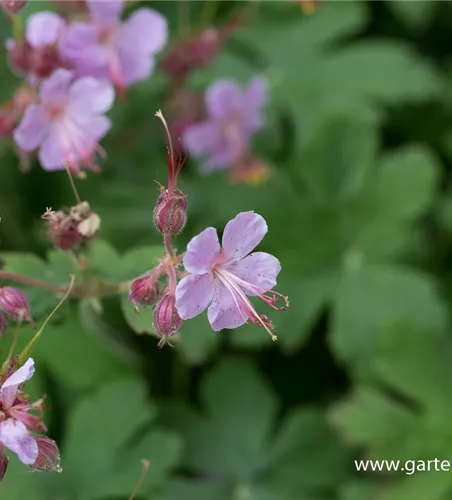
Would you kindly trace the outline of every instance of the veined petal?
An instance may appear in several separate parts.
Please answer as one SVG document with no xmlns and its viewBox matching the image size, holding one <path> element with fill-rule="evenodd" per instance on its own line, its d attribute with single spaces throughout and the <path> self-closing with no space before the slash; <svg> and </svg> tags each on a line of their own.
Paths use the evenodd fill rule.
<svg viewBox="0 0 452 500">
<path fill-rule="evenodd" d="M 193 274 L 204 274 L 209 272 L 212 268 L 214 260 L 220 254 L 220 247 L 217 232 L 215 228 L 209 227 L 196 236 L 188 243 L 187 250 L 184 255 L 183 260 L 184 266 L 187 271 Z"/>
<path fill-rule="evenodd" d="M 19 460 L 26 465 L 31 465 L 36 462 L 38 455 L 38 446 L 34 437 L 28 433 L 26 426 L 21 422 L 10 418 L 0 423 L 0 440 L 5 446 L 18 455 Z"/>
<path fill-rule="evenodd" d="M 247 320 L 247 316 L 236 301 L 232 293 L 222 284 L 217 281 L 212 301 L 208 309 L 208 319 L 211 326 L 214 331 L 219 331 L 225 328 L 232 329 L 236 328 L 244 324 Z"/>
<path fill-rule="evenodd" d="M 260 289 L 256 292 L 262 293 L 276 286 L 276 279 L 281 269 L 280 261 L 270 254 L 263 252 L 255 252 L 242 259 L 235 261 L 227 267 L 228 271 L 234 274 L 239 278 L 246 282 L 256 286 Z M 241 287 L 247 295 L 257 295 L 247 288 L 242 286 Z"/>
<path fill-rule="evenodd" d="M 32 104 L 27 108 L 19 125 L 14 131 L 13 136 L 16 143 L 23 151 L 32 151 L 40 145 L 44 139 L 47 132 L 47 121 L 42 106 Z"/>
<path fill-rule="evenodd" d="M 63 161 L 76 160 L 68 157 L 68 152 L 64 151 L 61 139 L 61 133 L 55 125 L 50 130 L 47 136 L 43 142 L 38 155 L 39 160 L 43 168 L 49 171 L 60 170 L 64 169 Z"/>
<path fill-rule="evenodd" d="M 120 30 L 118 37 L 118 46 L 127 47 L 136 53 L 140 52 L 145 55 L 150 56 L 162 50 L 168 39 L 168 24 L 166 18 L 158 12 L 149 8 L 140 8 L 133 12 L 124 23 Z"/>
<path fill-rule="evenodd" d="M 252 251 L 261 241 L 267 232 L 268 227 L 264 218 L 253 211 L 249 211 L 240 213 L 233 219 L 226 224 L 222 239 L 222 244 L 225 254 L 226 259 L 230 262 L 242 258 Z"/>
<path fill-rule="evenodd" d="M 26 28 L 26 39 L 32 47 L 37 47 L 41 46 L 52 45 L 57 42 L 61 30 L 65 24 L 64 19 L 54 12 L 46 11 L 44 12 L 39 12 L 32 15 L 28 18 Z"/>
<path fill-rule="evenodd" d="M 84 112 L 88 112 L 91 114 L 103 113 L 109 110 L 113 104 L 114 100 L 114 91 L 113 86 L 106 81 L 90 77 L 82 77 L 74 82 L 69 89 L 70 106 L 78 109 L 83 108 Z"/>
<path fill-rule="evenodd" d="M 33 358 L 29 358 L 22 367 L 17 370 L 9 377 L 5 381 L 2 385 L 0 391 L 0 397 L 4 408 L 10 408 L 14 402 L 19 386 L 29 380 L 33 375 L 35 371 L 34 362 Z"/>
<path fill-rule="evenodd" d="M 139 81 L 141 81 L 149 77 L 153 71 L 155 66 L 155 59 L 151 56 L 144 54 L 136 49 L 130 49 L 123 47 L 118 47 L 118 55 L 119 66 L 118 71 L 123 84 L 128 86 Z"/>
<path fill-rule="evenodd" d="M 216 119 L 227 119 L 235 110 L 239 111 L 247 104 L 244 101 L 242 92 L 238 84 L 233 80 L 219 80 L 211 85 L 207 90 L 205 96 L 206 107 L 209 115 L 209 117 Z"/>
<path fill-rule="evenodd" d="M 180 317 L 185 320 L 193 318 L 205 310 L 211 302 L 213 297 L 215 286 L 214 280 L 211 273 L 200 275 L 191 275 L 182 279 L 177 286 L 176 291 L 176 308 Z"/>
</svg>

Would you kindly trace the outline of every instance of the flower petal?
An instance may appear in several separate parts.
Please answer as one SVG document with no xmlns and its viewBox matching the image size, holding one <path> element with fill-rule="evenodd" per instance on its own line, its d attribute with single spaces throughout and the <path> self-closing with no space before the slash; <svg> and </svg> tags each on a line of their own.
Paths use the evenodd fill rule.
<svg viewBox="0 0 452 500">
<path fill-rule="evenodd" d="M 5 446 L 18 455 L 19 460 L 26 465 L 31 465 L 36 462 L 38 455 L 38 446 L 34 437 L 28 433 L 26 426 L 21 422 L 10 418 L 0 423 L 0 440 Z"/>
<path fill-rule="evenodd" d="M 69 160 L 67 152 L 65 154 L 61 141 L 61 136 L 58 127 L 52 127 L 49 132 L 42 145 L 39 152 L 38 157 L 42 167 L 46 170 L 50 171 L 59 170 L 63 170 L 64 168 L 63 162 Z"/>
<path fill-rule="evenodd" d="M 209 86 L 205 94 L 205 101 L 207 110 L 210 117 L 216 119 L 226 119 L 237 110 L 241 110 L 243 106 L 246 107 L 241 89 L 234 80 L 219 80 Z"/>
<path fill-rule="evenodd" d="M 118 45 L 124 47 L 128 48 L 136 53 L 138 51 L 148 56 L 152 55 L 160 51 L 166 45 L 168 38 L 168 24 L 166 18 L 158 12 L 149 8 L 140 8 L 132 13 L 124 23 L 120 30 L 118 37 Z"/>
<path fill-rule="evenodd" d="M 91 15 L 96 22 L 100 24 L 109 24 L 119 19 L 124 7 L 124 2 L 121 0 L 92 0 L 87 2 L 88 7 L 90 11 Z"/>
<path fill-rule="evenodd" d="M 228 270 L 244 281 L 260 288 L 261 293 L 272 289 L 276 284 L 276 279 L 281 269 L 280 261 L 270 254 L 263 252 L 255 252 L 242 259 L 236 261 L 228 266 Z M 256 295 L 251 291 L 242 285 L 241 287 L 247 295 Z"/>
<path fill-rule="evenodd" d="M 220 254 L 220 247 L 216 229 L 210 227 L 201 232 L 200 234 L 191 239 L 187 246 L 187 250 L 184 255 L 183 262 L 185 269 L 192 274 L 204 274 L 210 271 L 213 265 L 214 259 Z"/>
<path fill-rule="evenodd" d="M 183 134 L 183 142 L 191 154 L 198 156 L 210 154 L 217 149 L 222 140 L 222 135 L 220 126 L 216 122 L 210 121 L 206 121 L 189 126 Z"/>
<path fill-rule="evenodd" d="M 215 287 L 213 276 L 209 273 L 201 275 L 191 275 L 182 279 L 177 286 L 176 291 L 176 308 L 180 317 L 185 320 L 191 319 L 198 315 L 206 309 L 212 300 Z"/>
<path fill-rule="evenodd" d="M 69 70 L 61 69 L 56 69 L 49 78 L 42 82 L 40 89 L 40 96 L 42 101 L 53 101 L 61 99 L 67 97 L 68 89 L 71 82 L 74 76 L 74 72 Z"/>
<path fill-rule="evenodd" d="M 54 12 L 46 11 L 44 12 L 39 12 L 32 15 L 28 18 L 26 28 L 26 39 L 32 47 L 37 47 L 41 46 L 52 45 L 57 42 L 61 30 L 65 24 L 64 19 Z"/>
<path fill-rule="evenodd" d="M 226 224 L 222 239 L 222 244 L 225 254 L 226 259 L 230 262 L 242 258 L 252 251 L 261 241 L 267 232 L 268 227 L 264 218 L 253 211 L 249 211 L 240 213 L 233 219 Z"/>
<path fill-rule="evenodd" d="M 32 104 L 26 110 L 18 127 L 14 131 L 13 136 L 16 143 L 23 151 L 32 151 L 40 145 L 44 139 L 48 130 L 47 129 L 47 121 L 42 106 Z"/>
<path fill-rule="evenodd" d="M 250 108 L 254 108 L 258 109 L 264 106 L 268 100 L 269 86 L 268 80 L 262 77 L 256 77 L 251 80 L 246 89 L 244 94 L 246 106 Z"/>
<path fill-rule="evenodd" d="M 71 103 L 71 107 L 83 108 L 84 113 L 94 114 L 103 113 L 109 110 L 113 104 L 115 93 L 112 85 L 105 81 L 90 77 L 84 77 L 75 81 L 71 86 L 69 90 L 69 96 Z"/>
<path fill-rule="evenodd" d="M 0 398 L 2 402 L 4 408 L 10 408 L 14 402 L 19 386 L 29 380 L 33 375 L 35 371 L 34 362 L 33 358 L 29 358 L 24 364 L 24 365 L 17 370 L 9 377 L 5 381 L 2 385 L 0 391 Z"/>
<path fill-rule="evenodd" d="M 135 50 L 129 50 L 122 47 L 118 47 L 118 58 L 120 67 L 118 70 L 119 78 L 125 86 L 128 86 L 139 81 L 147 79 L 153 71 L 155 64 L 154 57 L 146 55 L 139 51 Z"/>
<path fill-rule="evenodd" d="M 212 301 L 208 309 L 208 319 L 211 326 L 214 331 L 219 331 L 225 328 L 232 329 L 236 328 L 242 325 L 246 322 L 246 316 L 243 311 L 240 310 L 231 293 L 225 286 L 218 282 L 216 282 L 216 287 Z"/>
</svg>

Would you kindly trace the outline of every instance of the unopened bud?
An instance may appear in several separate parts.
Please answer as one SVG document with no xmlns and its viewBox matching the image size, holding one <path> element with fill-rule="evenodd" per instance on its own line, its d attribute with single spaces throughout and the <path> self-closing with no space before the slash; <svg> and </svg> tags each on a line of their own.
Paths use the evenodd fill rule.
<svg viewBox="0 0 452 500">
<path fill-rule="evenodd" d="M 153 322 L 157 335 L 162 338 L 158 346 L 162 346 L 167 342 L 168 338 L 176 333 L 180 328 L 183 322 L 176 309 L 175 302 L 175 296 L 168 293 L 163 296 L 157 304 L 154 311 Z"/>
<path fill-rule="evenodd" d="M 0 4 L 3 9 L 9 14 L 15 14 L 22 10 L 28 2 L 28 0 L 0 0 Z"/>
<path fill-rule="evenodd" d="M 50 46 L 35 47 L 31 50 L 29 59 L 30 69 L 38 78 L 46 78 L 57 68 L 62 65 L 61 63 L 57 48 L 54 46 L 48 45 Z"/>
<path fill-rule="evenodd" d="M 13 287 L 7 286 L 0 289 L 0 310 L 8 317 L 19 319 L 23 319 L 33 323 L 31 315 L 29 302 L 25 294 L 20 290 Z"/>
<path fill-rule="evenodd" d="M 13 71 L 19 75 L 27 74 L 30 70 L 30 58 L 31 48 L 27 41 L 23 38 L 16 40 L 8 40 L 6 44 L 7 49 L 8 53 L 8 58 L 10 66 Z"/>
<path fill-rule="evenodd" d="M 47 235 L 52 241 L 57 248 L 63 251 L 68 251 L 77 248 L 81 241 L 81 237 L 78 230 L 77 224 L 72 218 L 61 211 L 54 212 L 49 209 L 42 217 L 48 221 L 50 226 Z"/>
<path fill-rule="evenodd" d="M 186 223 L 187 217 L 186 213 L 187 205 L 187 201 L 186 197 L 182 191 L 178 189 L 175 189 L 173 195 L 170 197 L 168 190 L 163 191 L 158 198 L 156 206 L 154 210 L 154 222 L 156 227 L 162 234 L 174 236 L 181 232 Z"/>
<path fill-rule="evenodd" d="M 44 436 L 37 436 L 35 439 L 38 446 L 38 456 L 35 462 L 31 467 L 33 469 L 44 472 L 60 472 L 62 471 L 60 463 L 60 452 L 56 442 Z"/>
<path fill-rule="evenodd" d="M 2 481 L 6 473 L 8 466 L 8 458 L 4 453 L 4 446 L 2 442 L 0 442 L 0 481 Z"/>
<path fill-rule="evenodd" d="M 148 306 L 153 304 L 158 296 L 160 289 L 157 274 L 151 272 L 134 280 L 130 286 L 129 301 L 134 305 L 137 310 L 142 306 Z"/>
<path fill-rule="evenodd" d="M 0 111 L 0 137 L 4 137 L 8 138 L 13 136 L 13 132 L 17 125 L 16 120 L 11 110 L 4 109 Z"/>
</svg>

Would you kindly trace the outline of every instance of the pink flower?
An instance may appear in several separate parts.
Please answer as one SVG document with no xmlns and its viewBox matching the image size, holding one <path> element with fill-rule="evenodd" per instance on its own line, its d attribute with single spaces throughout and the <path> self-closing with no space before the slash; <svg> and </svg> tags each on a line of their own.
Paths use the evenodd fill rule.
<svg viewBox="0 0 452 500">
<path fill-rule="evenodd" d="M 281 268 L 279 261 L 272 255 L 262 252 L 250 253 L 262 240 L 268 229 L 266 222 L 262 216 L 251 211 L 240 213 L 226 225 L 223 235 L 221 249 L 215 228 L 206 229 L 190 241 L 183 259 L 184 267 L 191 274 L 180 281 L 176 290 L 176 307 L 181 318 L 185 320 L 193 318 L 208 308 L 208 321 L 215 332 L 225 328 L 234 329 L 249 321 L 265 328 L 275 341 L 276 337 L 271 331 L 273 325 L 267 317 L 257 313 L 248 296 L 257 296 L 275 310 L 285 310 L 277 307 L 278 297 L 283 297 L 287 305 L 287 298 L 276 292 L 272 291 Z"/>
<path fill-rule="evenodd" d="M 103 152 L 98 143 L 107 133 L 111 126 L 110 120 L 103 115 L 112 106 L 114 99 L 114 89 L 109 83 L 89 77 L 81 78 L 73 82 L 73 72 L 59 68 L 46 80 L 41 84 L 40 93 L 40 103 L 30 105 L 26 110 L 22 120 L 14 133 L 14 139 L 17 145 L 23 150 L 29 152 L 39 148 L 39 159 L 44 170 L 59 170 L 64 169 L 63 162 L 67 161 L 78 168 L 82 166 L 94 170 L 98 169 L 94 157 L 96 152 Z"/>
<path fill-rule="evenodd" d="M 74 66 L 78 75 L 86 75 L 111 79 L 116 84 L 118 88 L 123 89 L 133 83 L 147 78 L 152 72 L 155 64 L 154 55 L 164 47 L 168 37 L 168 29 L 166 20 L 160 13 L 148 8 L 141 8 L 133 12 L 126 21 L 121 22 L 120 17 L 124 4 L 122 0 L 94 0 L 87 3 L 91 16 L 90 22 L 76 22 L 71 25 L 61 41 L 60 47 L 63 57 Z"/>
<path fill-rule="evenodd" d="M 202 168 L 206 172 L 230 167 L 235 163 L 242 160 L 248 151 L 252 135 L 264 125 L 264 119 L 262 115 L 262 109 L 267 100 L 268 86 L 266 80 L 254 77 L 244 91 L 234 80 L 220 80 L 212 84 L 205 93 L 205 104 L 208 117 L 205 121 L 189 126 L 185 131 L 182 138 L 185 145 L 193 156 L 207 157 Z"/>
<path fill-rule="evenodd" d="M 65 20 L 55 13 L 46 11 L 33 14 L 27 20 L 25 34 L 25 39 L 18 41 L 11 39 L 7 41 L 6 46 L 8 50 L 11 63 L 14 69 L 21 73 L 26 73 L 29 81 L 33 84 L 38 79 L 48 77 L 54 69 L 61 65 L 57 43 L 62 32 L 66 25 Z"/>
<path fill-rule="evenodd" d="M 4 461 L 3 447 L 7 448 L 16 454 L 21 462 L 39 470 L 59 470 L 59 453 L 56 444 L 46 436 L 34 436 L 30 431 L 42 432 L 46 430 L 41 417 L 31 414 L 32 411 L 41 410 L 41 401 L 31 404 L 25 395 L 20 389 L 26 381 L 30 380 L 34 373 L 34 362 L 30 357 L 24 365 L 9 375 L 0 385 L 0 461 Z"/>
</svg>

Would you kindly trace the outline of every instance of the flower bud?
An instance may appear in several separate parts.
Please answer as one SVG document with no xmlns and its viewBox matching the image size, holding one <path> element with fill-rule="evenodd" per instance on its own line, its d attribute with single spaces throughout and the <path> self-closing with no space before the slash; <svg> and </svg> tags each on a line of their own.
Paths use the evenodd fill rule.
<svg viewBox="0 0 452 500">
<path fill-rule="evenodd" d="M 8 138 L 13 136 L 13 132 L 17 125 L 16 120 L 13 114 L 10 110 L 4 109 L 0 111 L 0 137 Z"/>
<path fill-rule="evenodd" d="M 77 248 L 81 241 L 81 236 L 78 230 L 77 223 L 72 218 L 61 211 L 54 212 L 49 209 L 42 217 L 49 222 L 49 230 L 46 236 L 49 237 L 57 248 L 63 251 L 68 251 Z"/>
<path fill-rule="evenodd" d="M 128 297 L 130 302 L 134 305 L 136 310 L 138 310 L 140 306 L 147 306 L 153 304 L 158 296 L 160 289 L 158 281 L 157 282 L 158 275 L 151 272 L 134 280 L 130 288 L 130 292 Z"/>
<path fill-rule="evenodd" d="M 1 335 L 6 328 L 8 321 L 5 314 L 1 312 L 0 313 L 0 338 L 1 336 Z"/>
<path fill-rule="evenodd" d="M 22 10 L 28 2 L 28 0 L 1 0 L 0 3 L 1 7 L 9 14 L 15 14 Z"/>
<path fill-rule="evenodd" d="M 176 309 L 175 302 L 175 296 L 168 293 L 163 296 L 157 304 L 154 311 L 153 322 L 157 335 L 162 338 L 158 346 L 163 346 L 167 341 L 168 337 L 174 335 L 180 328 L 183 322 Z"/>
<path fill-rule="evenodd" d="M 46 78 L 57 68 L 62 65 L 61 63 L 57 48 L 54 46 L 44 46 L 40 47 L 36 47 L 31 50 L 29 61 L 31 71 L 39 78 Z"/>
<path fill-rule="evenodd" d="M 38 446 L 38 456 L 34 464 L 31 465 L 31 468 L 43 472 L 60 472 L 62 471 L 60 463 L 60 452 L 56 442 L 44 436 L 36 436 L 35 439 Z"/>
<path fill-rule="evenodd" d="M 3 443 L 0 442 L 0 482 L 2 481 L 6 473 L 8 465 L 8 458 L 4 453 L 4 447 Z"/>
<path fill-rule="evenodd" d="M 19 75 L 24 75 L 30 71 L 30 54 L 32 50 L 30 46 L 27 41 L 23 38 L 16 40 L 8 40 L 6 44 L 7 49 L 8 53 L 8 58 L 9 64 L 13 72 Z"/>
<path fill-rule="evenodd" d="M 33 323 L 31 315 L 29 302 L 25 294 L 20 290 L 13 287 L 7 286 L 0 289 L 0 309 L 7 317 L 11 317 L 17 319 L 24 319 L 32 323 Z"/>
<path fill-rule="evenodd" d="M 178 189 L 175 189 L 173 195 L 170 197 L 168 190 L 163 191 L 158 198 L 156 206 L 154 210 L 154 221 L 155 225 L 160 232 L 165 235 L 169 235 L 173 236 L 178 234 L 185 227 L 187 216 L 186 217 L 187 201 L 186 197 L 182 191 Z"/>
</svg>

